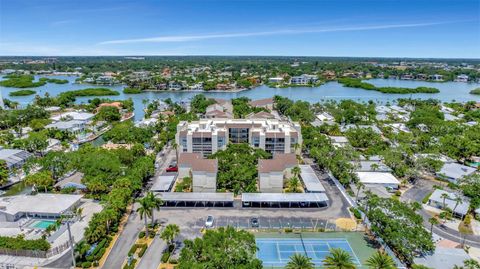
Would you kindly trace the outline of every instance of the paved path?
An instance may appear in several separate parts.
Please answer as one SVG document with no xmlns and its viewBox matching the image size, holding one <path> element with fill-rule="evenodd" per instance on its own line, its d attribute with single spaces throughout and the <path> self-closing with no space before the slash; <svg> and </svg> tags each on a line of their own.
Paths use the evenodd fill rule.
<svg viewBox="0 0 480 269">
<path fill-rule="evenodd" d="M 154 269 L 158 268 L 161 262 L 162 251 L 167 247 L 166 243 L 158 236 L 160 235 L 156 235 L 152 243 L 149 247 L 145 253 L 145 254 L 136 268 L 139 269 Z"/>
<path fill-rule="evenodd" d="M 142 229 L 144 225 L 142 220 L 140 220 L 140 216 L 136 213 L 137 204 L 135 204 L 124 228 L 119 237 L 115 243 L 108 257 L 103 266 L 103 268 L 107 269 L 114 268 L 121 268 L 123 263 L 126 258 L 131 247 L 136 241 L 139 233 Z"/>
</svg>

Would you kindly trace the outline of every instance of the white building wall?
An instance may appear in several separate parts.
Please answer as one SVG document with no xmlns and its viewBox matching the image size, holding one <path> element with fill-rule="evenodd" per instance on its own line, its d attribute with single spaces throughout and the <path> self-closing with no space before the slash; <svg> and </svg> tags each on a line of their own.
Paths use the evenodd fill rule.
<svg viewBox="0 0 480 269">
<path fill-rule="evenodd" d="M 192 174 L 192 178 L 193 192 L 207 192 L 211 193 L 216 192 L 216 172 L 215 174 L 211 173 L 197 172 L 193 172 Z"/>
<path fill-rule="evenodd" d="M 283 191 L 284 177 L 282 172 L 273 172 L 269 173 L 259 173 L 260 192 L 267 193 L 282 193 Z"/>
</svg>

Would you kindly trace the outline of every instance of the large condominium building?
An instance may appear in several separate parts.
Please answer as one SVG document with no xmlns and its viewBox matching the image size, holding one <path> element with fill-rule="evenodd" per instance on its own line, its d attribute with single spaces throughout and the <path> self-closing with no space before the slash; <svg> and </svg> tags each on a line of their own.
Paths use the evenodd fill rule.
<svg viewBox="0 0 480 269">
<path fill-rule="evenodd" d="M 191 122 L 181 121 L 177 127 L 176 142 L 179 148 L 179 152 L 196 153 L 201 153 L 204 157 L 221 150 L 225 149 L 228 143 L 247 143 L 253 147 L 263 149 L 268 152 L 273 154 L 284 153 L 293 153 L 295 150 L 295 144 L 301 145 L 302 141 L 301 134 L 301 126 L 297 123 L 292 123 L 271 119 L 200 119 L 202 120 Z"/>
</svg>

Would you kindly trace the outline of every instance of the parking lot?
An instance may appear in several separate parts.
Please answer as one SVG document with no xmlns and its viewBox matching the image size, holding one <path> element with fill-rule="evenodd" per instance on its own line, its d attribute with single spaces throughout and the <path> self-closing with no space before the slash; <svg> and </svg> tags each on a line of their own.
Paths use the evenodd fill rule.
<svg viewBox="0 0 480 269">
<path fill-rule="evenodd" d="M 213 227 L 221 227 L 232 226 L 238 228 L 252 228 L 269 229 L 292 228 L 300 228 L 309 229 L 313 228 L 315 229 L 320 228 L 331 229 L 335 229 L 335 224 L 323 219 L 302 217 L 255 217 L 258 221 L 258 227 L 252 227 L 251 221 L 252 217 L 221 216 L 214 220 Z M 205 218 L 198 218 L 195 222 L 194 227 L 200 229 L 205 227 Z"/>
</svg>

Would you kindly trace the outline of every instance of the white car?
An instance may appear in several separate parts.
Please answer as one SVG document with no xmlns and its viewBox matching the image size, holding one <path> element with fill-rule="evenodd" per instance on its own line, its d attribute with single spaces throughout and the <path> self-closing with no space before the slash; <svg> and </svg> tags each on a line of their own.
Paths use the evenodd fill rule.
<svg viewBox="0 0 480 269">
<path fill-rule="evenodd" d="M 205 225 L 206 228 L 210 228 L 213 227 L 214 219 L 214 217 L 210 215 L 209 215 L 206 220 Z"/>
</svg>

